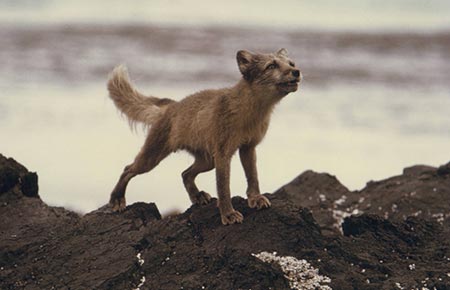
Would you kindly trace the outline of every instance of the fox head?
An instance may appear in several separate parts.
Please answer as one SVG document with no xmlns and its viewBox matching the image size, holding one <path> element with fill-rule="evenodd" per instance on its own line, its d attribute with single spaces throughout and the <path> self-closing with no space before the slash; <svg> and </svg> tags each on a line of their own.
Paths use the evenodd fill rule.
<svg viewBox="0 0 450 290">
<path fill-rule="evenodd" d="M 302 79 L 302 75 L 299 69 L 292 60 L 288 57 L 288 53 L 286 49 L 282 48 L 275 53 L 268 54 L 254 53 L 244 50 L 237 51 L 237 61 L 239 69 L 242 74 L 244 79 L 252 85 L 264 90 L 268 94 L 279 97 L 283 97 L 289 93 L 294 92 L 298 89 L 299 83 Z"/>
</svg>

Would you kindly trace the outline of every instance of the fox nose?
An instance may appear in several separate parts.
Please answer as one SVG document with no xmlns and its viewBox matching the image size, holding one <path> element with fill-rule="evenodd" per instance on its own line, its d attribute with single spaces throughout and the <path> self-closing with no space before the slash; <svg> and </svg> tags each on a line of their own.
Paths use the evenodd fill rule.
<svg viewBox="0 0 450 290">
<path fill-rule="evenodd" d="M 292 70 L 292 75 L 297 78 L 300 76 L 300 71 L 296 69 L 297 70 Z"/>
</svg>

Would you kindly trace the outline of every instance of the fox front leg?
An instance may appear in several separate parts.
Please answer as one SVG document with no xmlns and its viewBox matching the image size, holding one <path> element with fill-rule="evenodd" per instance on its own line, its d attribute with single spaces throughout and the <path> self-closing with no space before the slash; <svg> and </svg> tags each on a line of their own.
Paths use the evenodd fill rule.
<svg viewBox="0 0 450 290">
<path fill-rule="evenodd" d="M 220 157 L 215 159 L 216 165 L 216 175 L 218 198 L 218 206 L 220 211 L 222 224 L 227 225 L 237 223 L 242 223 L 243 219 L 243 215 L 239 212 L 234 209 L 231 202 L 230 189 L 230 167 L 231 157 L 228 158 L 224 157 Z"/>
<path fill-rule="evenodd" d="M 240 158 L 246 177 L 248 186 L 247 191 L 248 200 L 248 204 L 250 208 L 255 208 L 259 209 L 271 207 L 270 201 L 264 196 L 260 194 L 259 184 L 257 172 L 256 161 L 256 153 L 255 146 L 242 146 L 239 151 Z"/>
</svg>

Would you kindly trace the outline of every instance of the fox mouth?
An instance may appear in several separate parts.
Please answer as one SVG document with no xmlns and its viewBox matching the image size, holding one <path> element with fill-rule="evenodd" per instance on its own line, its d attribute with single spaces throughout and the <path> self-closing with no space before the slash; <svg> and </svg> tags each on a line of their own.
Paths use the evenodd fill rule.
<svg viewBox="0 0 450 290">
<path fill-rule="evenodd" d="M 294 80 L 283 82 L 277 83 L 278 86 L 283 87 L 289 88 L 292 87 L 297 87 L 300 80 L 298 79 L 294 79 Z"/>
</svg>

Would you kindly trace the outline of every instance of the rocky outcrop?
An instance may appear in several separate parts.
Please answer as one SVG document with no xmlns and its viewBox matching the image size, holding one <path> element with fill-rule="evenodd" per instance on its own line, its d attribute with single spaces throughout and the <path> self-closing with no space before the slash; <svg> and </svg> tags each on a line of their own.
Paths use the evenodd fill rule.
<svg viewBox="0 0 450 290">
<path fill-rule="evenodd" d="M 450 235 L 449 231 L 450 195 L 450 163 L 439 168 L 419 166 L 409 168 L 401 175 L 377 182 L 370 182 L 365 189 L 356 192 L 348 191 L 334 176 L 307 171 L 275 193 L 266 195 L 272 202 L 272 208 L 259 211 L 247 207 L 245 198 L 233 197 L 233 205 L 245 215 L 244 224 L 223 226 L 214 200 L 207 206 L 193 206 L 183 213 L 162 218 L 155 204 L 137 203 L 128 206 L 123 213 L 112 213 L 107 206 L 82 216 L 62 208 L 48 206 L 38 196 L 37 175 L 11 159 L 0 156 L 0 289 L 331 289 L 450 289 Z"/>
<path fill-rule="evenodd" d="M 315 218 L 321 226 L 324 233 L 335 234 L 337 230 L 341 232 L 341 223 L 345 217 L 352 215 L 373 214 L 383 217 L 392 221 L 401 222 L 412 216 L 435 221 L 449 229 L 450 225 L 450 163 L 437 168 L 421 165 L 405 168 L 403 174 L 380 181 L 369 181 L 365 188 L 360 191 L 350 191 L 333 176 L 325 173 L 316 173 L 312 171 L 307 171 L 296 178 L 291 182 L 278 190 L 275 194 L 282 196 L 297 205 L 307 207 L 312 211 Z"/>
</svg>

